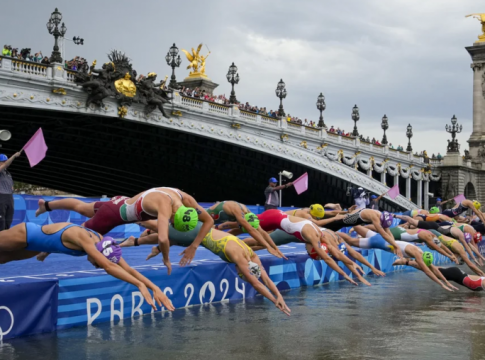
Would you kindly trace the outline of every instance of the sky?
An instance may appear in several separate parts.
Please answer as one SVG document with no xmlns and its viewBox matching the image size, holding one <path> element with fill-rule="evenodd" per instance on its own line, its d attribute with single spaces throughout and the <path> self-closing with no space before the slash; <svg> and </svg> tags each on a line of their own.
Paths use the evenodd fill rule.
<svg viewBox="0 0 485 360">
<path fill-rule="evenodd" d="M 71 2 L 18 0 L 3 3 L 0 15 L 0 37 L 4 43 L 20 48 L 30 47 L 34 53 L 41 50 L 45 56 L 52 52 L 53 37 L 47 33 L 46 23 L 57 5 L 67 27 L 66 39 L 76 36 L 84 37 L 84 46 L 78 46 L 66 40 L 66 58 L 70 59 L 77 55 L 100 64 L 107 61 L 107 54 L 112 48 L 126 52 L 138 74 L 157 73 L 160 79 L 172 73 L 165 61 L 165 56 L 173 42 L 181 49 L 190 49 L 204 42 L 202 54 L 212 51 L 206 63 L 206 74 L 220 86 L 213 93 L 230 95 L 230 86 L 225 76 L 232 61 L 238 66 L 240 81 L 236 88 L 237 100 L 276 110 L 279 103 L 274 91 L 279 80 L 285 80 L 288 95 L 284 102 L 285 111 L 293 116 L 318 121 L 319 113 L 316 106 L 317 96 L 322 92 L 326 98 L 325 123 L 349 131 L 354 127 L 351 118 L 352 107 L 357 104 L 360 110 L 359 131 L 366 136 L 382 139 L 381 119 L 385 113 L 389 119 L 388 140 L 395 146 L 408 144 L 405 134 L 408 123 L 413 126 L 412 146 L 415 151 L 427 150 L 429 154 L 446 153 L 447 140 L 451 136 L 445 132 L 445 126 L 455 114 L 464 131 L 457 136 L 463 153 L 472 130 L 472 80 L 471 59 L 464 47 L 474 45 L 481 28 L 479 21 L 464 15 L 485 10 L 483 0 L 442 0 L 438 1 L 406 0 L 318 0 L 314 1 L 254 0 L 165 1 L 143 0 L 134 1 L 114 0 Z M 189 75 L 188 62 L 182 52 L 183 62 L 176 75 L 179 81 Z"/>
</svg>

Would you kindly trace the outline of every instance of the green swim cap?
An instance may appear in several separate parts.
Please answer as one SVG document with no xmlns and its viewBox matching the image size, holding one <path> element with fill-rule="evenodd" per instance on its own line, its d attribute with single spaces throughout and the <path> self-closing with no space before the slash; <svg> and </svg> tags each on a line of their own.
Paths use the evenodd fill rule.
<svg viewBox="0 0 485 360">
<path fill-rule="evenodd" d="M 255 229 L 258 229 L 260 221 L 259 220 L 257 216 L 253 213 L 246 213 L 244 217 L 247 222 Z M 241 227 L 241 230 L 245 233 L 249 232 L 243 227 Z"/>
<path fill-rule="evenodd" d="M 192 230 L 197 226 L 198 220 L 198 215 L 196 209 L 190 207 L 186 207 L 182 205 L 176 212 L 174 216 L 174 220 L 173 227 L 178 231 L 182 232 L 186 232 Z"/>
<path fill-rule="evenodd" d="M 433 256 L 431 252 L 424 252 L 422 256 L 422 258 L 424 262 L 428 267 L 432 265 L 433 261 Z"/>
<path fill-rule="evenodd" d="M 432 214 L 440 213 L 439 212 L 439 208 L 437 207 L 434 207 L 430 208 L 429 212 Z"/>
</svg>

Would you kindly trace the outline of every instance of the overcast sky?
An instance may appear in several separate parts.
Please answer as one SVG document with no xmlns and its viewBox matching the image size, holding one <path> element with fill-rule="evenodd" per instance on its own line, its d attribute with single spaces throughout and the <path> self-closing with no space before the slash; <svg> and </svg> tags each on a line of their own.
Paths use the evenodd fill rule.
<svg viewBox="0 0 485 360">
<path fill-rule="evenodd" d="M 49 55 L 53 45 L 53 37 L 48 33 L 45 25 L 55 7 L 59 7 L 68 30 L 65 38 L 79 36 L 85 39 L 85 46 L 78 46 L 66 41 L 66 55 L 68 59 L 80 54 L 90 61 L 97 59 L 99 64 L 107 60 L 106 54 L 112 49 L 124 51 L 131 59 L 139 74 L 154 71 L 162 78 L 171 71 L 163 59 L 174 41 L 179 48 L 188 49 L 204 42 L 212 53 L 207 61 L 206 72 L 213 81 L 220 84 L 214 93 L 230 95 L 230 86 L 225 77 L 229 65 L 233 62 L 238 66 L 241 80 L 236 90 L 238 100 L 275 110 L 279 102 L 273 91 L 281 77 L 287 85 L 288 96 L 284 102 L 286 112 L 304 119 L 318 120 L 319 113 L 315 105 L 318 94 L 322 91 L 326 98 L 325 123 L 348 130 L 352 129 L 351 110 L 355 103 L 360 109 L 359 131 L 366 136 L 382 138 L 381 119 L 385 113 L 389 119 L 388 139 L 395 145 L 406 145 L 405 128 L 410 122 L 414 130 L 413 149 L 445 154 L 448 135 L 444 128 L 455 113 L 464 131 L 458 137 L 464 151 L 472 129 L 472 79 L 471 60 L 464 47 L 472 45 L 480 31 L 480 22 L 464 15 L 485 10 L 485 3 L 477 0 L 442 0 L 438 1 L 398 0 L 293 1 L 259 0 L 159 1 L 91 0 L 62 2 L 49 0 L 37 1 L 18 1 L 3 2 L 0 14 L 0 32 L 3 42 L 19 48 L 28 47 Z M 176 73 L 178 80 L 188 76 L 186 57 Z M 205 45 L 202 54 L 208 52 Z"/>
</svg>

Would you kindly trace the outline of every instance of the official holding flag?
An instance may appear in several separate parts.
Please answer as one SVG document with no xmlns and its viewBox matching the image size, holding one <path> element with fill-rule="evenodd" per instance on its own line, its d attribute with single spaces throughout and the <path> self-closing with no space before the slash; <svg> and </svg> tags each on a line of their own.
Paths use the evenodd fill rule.
<svg viewBox="0 0 485 360">
<path fill-rule="evenodd" d="M 14 209 L 13 190 L 14 190 L 12 177 L 10 173 L 7 169 L 12 163 L 21 153 L 17 152 L 9 158 L 4 154 L 0 154 L 0 231 L 4 230 L 9 229 L 13 219 Z"/>
</svg>

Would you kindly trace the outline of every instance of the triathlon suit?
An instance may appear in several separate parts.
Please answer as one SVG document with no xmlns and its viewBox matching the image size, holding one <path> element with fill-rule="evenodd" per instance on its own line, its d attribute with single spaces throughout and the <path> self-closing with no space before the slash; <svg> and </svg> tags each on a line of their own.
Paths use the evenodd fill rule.
<svg viewBox="0 0 485 360">
<path fill-rule="evenodd" d="M 423 219 L 423 221 L 435 222 L 439 222 L 440 220 L 439 214 L 421 215 L 422 214 L 418 215 L 416 215 Z"/>
<path fill-rule="evenodd" d="M 446 279 L 457 283 L 468 288 L 473 291 L 482 291 L 483 289 L 482 281 L 485 279 L 485 277 L 481 277 L 476 280 L 471 279 L 469 275 L 457 267 L 450 267 L 448 268 L 438 268 L 439 270 Z"/>
<path fill-rule="evenodd" d="M 395 248 L 387 242 L 381 235 L 373 231 L 368 230 L 365 238 L 359 238 L 359 248 L 364 249 L 379 249 L 393 253 Z"/>
<path fill-rule="evenodd" d="M 476 223 L 471 225 L 474 229 L 482 234 L 485 234 L 485 225 L 482 223 Z"/>
<path fill-rule="evenodd" d="M 227 214 L 223 209 L 223 207 L 225 203 L 225 201 L 218 203 L 214 209 L 207 209 L 207 211 L 214 221 L 215 225 L 220 224 L 226 222 L 232 222 L 236 221 L 236 218 L 232 215 Z M 244 210 L 241 204 L 237 203 L 241 209 L 241 210 L 244 216 Z"/>
<path fill-rule="evenodd" d="M 368 222 L 367 222 L 361 218 L 361 212 L 366 209 L 360 209 L 360 210 L 352 214 L 348 214 L 343 218 L 329 223 L 325 225 L 325 227 L 333 231 L 337 231 L 343 228 L 344 227 L 355 226 L 364 224 L 368 224 Z"/>
<path fill-rule="evenodd" d="M 390 228 L 391 233 L 396 240 L 400 240 L 408 242 L 422 242 L 422 241 L 419 237 L 419 233 L 422 231 L 427 231 L 422 229 L 418 229 L 418 232 L 415 234 L 411 234 L 407 233 L 406 229 L 405 229 L 401 227 L 397 226 L 398 227 Z"/>
<path fill-rule="evenodd" d="M 255 253 L 250 249 L 248 245 L 247 245 L 236 237 L 232 235 L 226 236 L 218 240 L 213 239 L 212 234 L 212 230 L 203 238 L 202 245 L 209 250 L 220 257 L 224 261 L 231 263 L 233 261 L 226 255 L 226 246 L 229 241 L 235 241 L 251 258 Z"/>
<path fill-rule="evenodd" d="M 33 251 L 64 254 L 74 256 L 84 256 L 87 254 L 83 251 L 70 249 L 65 246 L 62 241 L 62 236 L 65 231 L 73 227 L 77 227 L 85 230 L 93 234 L 101 241 L 101 237 L 95 232 L 82 226 L 71 224 L 67 225 L 56 232 L 51 234 L 44 233 L 42 226 L 29 222 L 25 224 L 26 228 L 26 239 L 27 245 L 25 249 L 28 250 Z"/>
<path fill-rule="evenodd" d="M 302 242 L 306 242 L 302 235 L 302 232 L 305 225 L 311 225 L 320 236 L 321 230 L 315 226 L 311 220 L 305 220 L 298 222 L 294 223 L 290 221 L 288 217 L 289 215 L 280 210 L 271 209 L 264 212 L 258 216 L 260 223 L 261 228 L 266 231 L 272 231 L 278 229 L 282 230 L 288 234 L 292 235 Z"/>
<path fill-rule="evenodd" d="M 277 229 L 269 234 L 269 235 L 277 247 L 278 246 L 285 245 L 294 242 L 298 242 L 298 240 L 296 237 L 281 230 Z"/>
<path fill-rule="evenodd" d="M 445 239 L 441 233 L 435 230 L 428 230 L 439 239 L 441 243 L 451 250 L 452 250 L 453 244 L 453 243 L 457 242 L 457 240 L 451 239 L 452 240 Z"/>
<path fill-rule="evenodd" d="M 453 218 L 468 210 L 468 207 L 466 207 L 461 203 L 455 208 L 443 210 L 442 214 L 447 216 Z"/>
<path fill-rule="evenodd" d="M 142 221 L 157 219 L 158 214 L 149 214 L 143 207 L 143 200 L 146 195 L 156 192 L 161 193 L 169 197 L 173 204 L 173 200 L 170 194 L 156 188 L 153 188 L 142 193 L 136 201 L 132 204 L 126 204 L 127 197 L 119 196 L 113 198 L 107 202 L 99 202 L 102 204 L 95 212 L 94 216 L 82 225 L 103 235 L 120 225 Z M 165 187 L 164 189 L 169 189 L 177 193 L 183 201 L 183 197 L 178 189 Z"/>
</svg>

